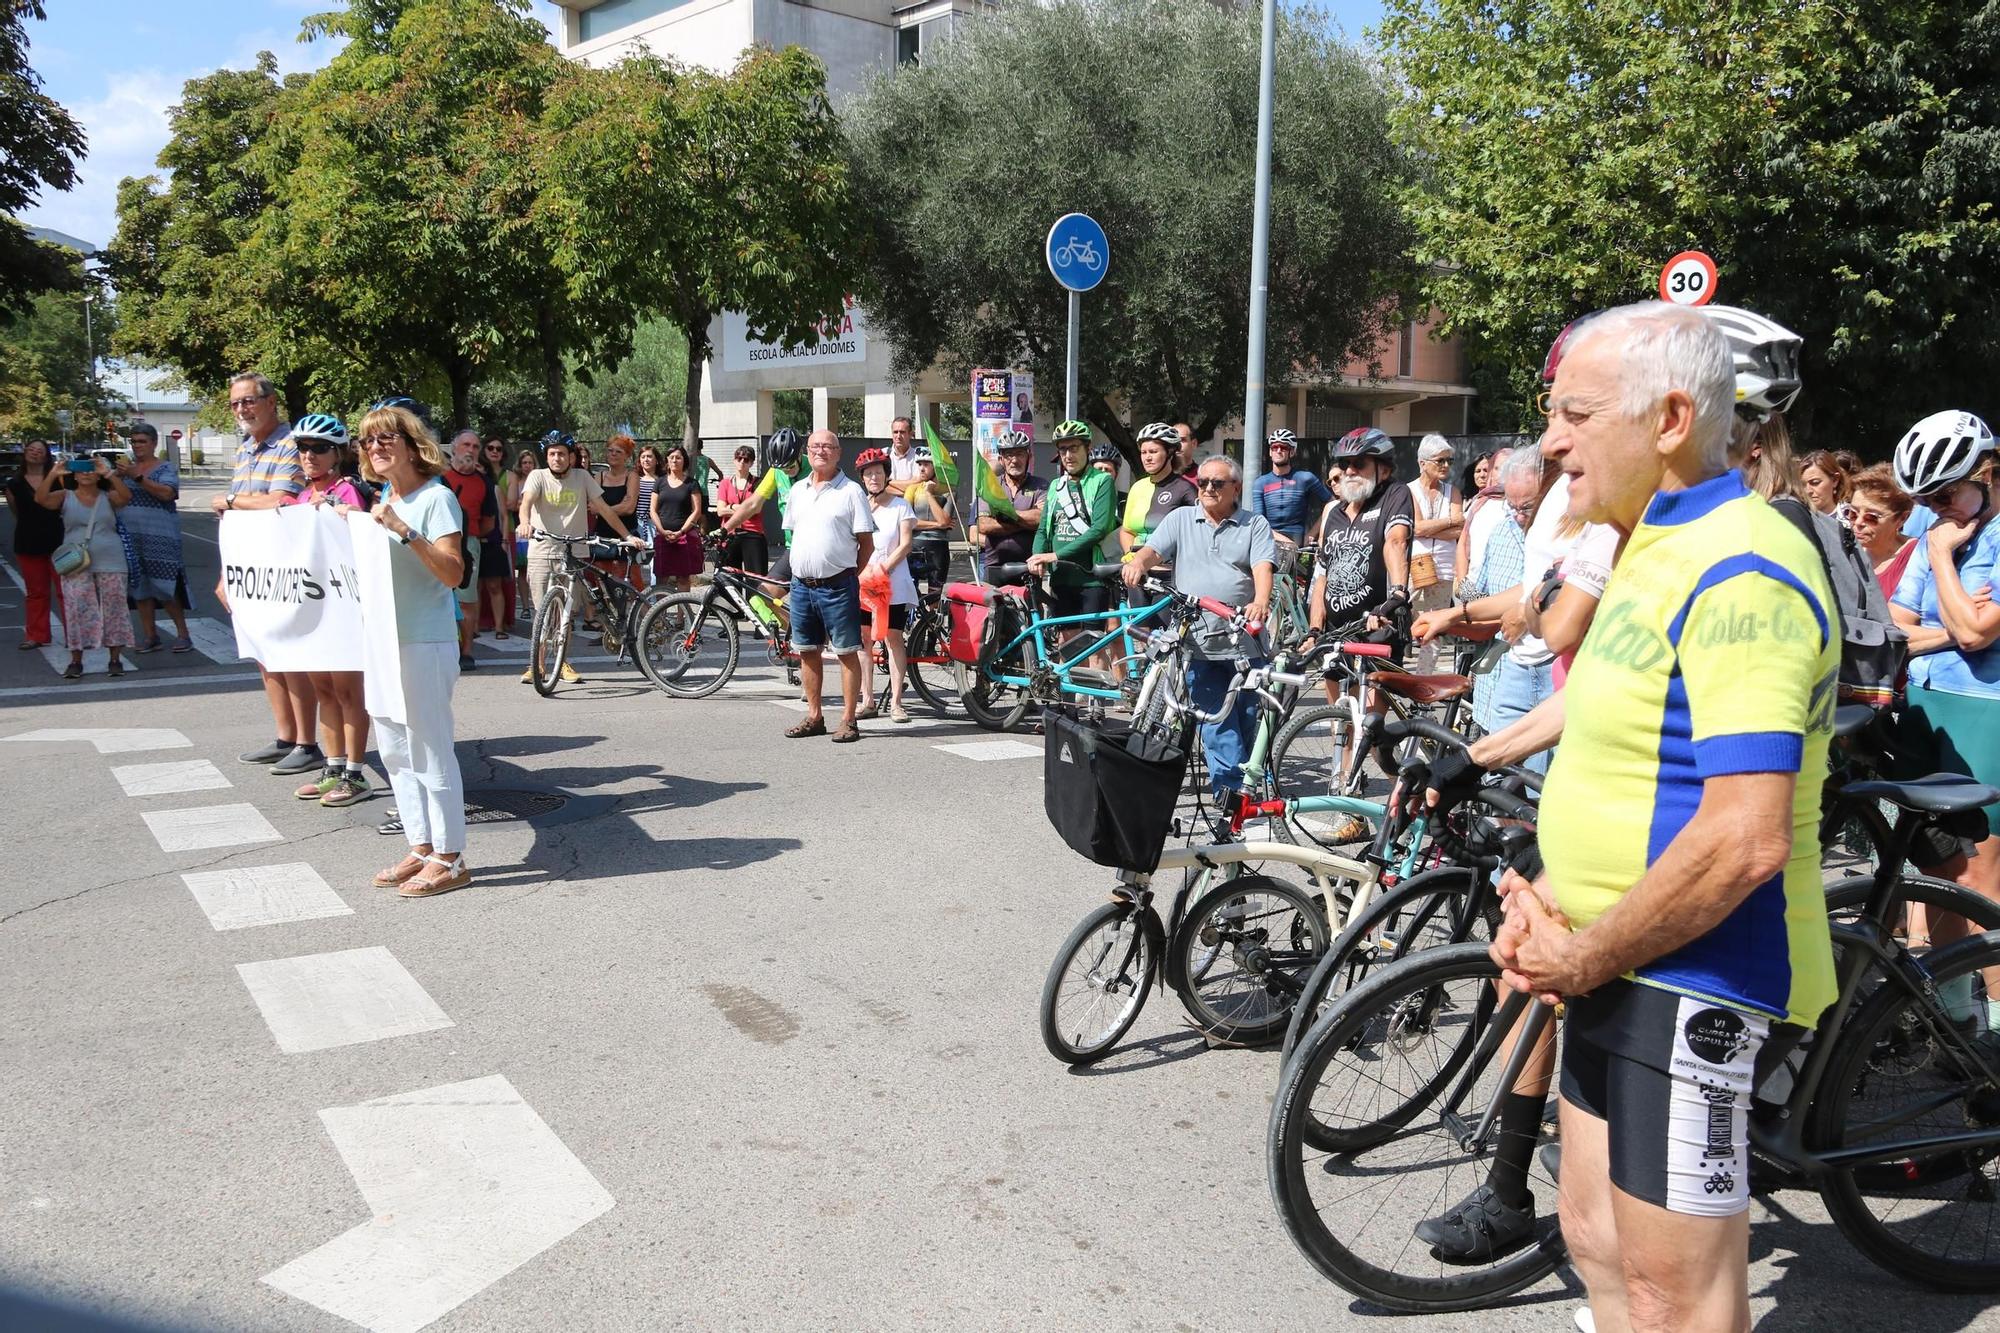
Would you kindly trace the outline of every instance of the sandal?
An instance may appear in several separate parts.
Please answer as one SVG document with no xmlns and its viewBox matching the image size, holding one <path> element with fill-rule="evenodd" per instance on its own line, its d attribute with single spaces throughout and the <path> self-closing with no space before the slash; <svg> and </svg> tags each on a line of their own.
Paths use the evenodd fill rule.
<svg viewBox="0 0 2000 1333">
<path fill-rule="evenodd" d="M 194 646 L 190 637 L 183 636 L 175 640 L 171 648 L 172 652 L 177 654 L 191 652 Z"/>
<path fill-rule="evenodd" d="M 824 735 L 828 733 L 822 717 L 804 720 L 785 730 L 784 735 L 788 738 L 804 738 Z"/>
<path fill-rule="evenodd" d="M 508 631 L 504 629 L 497 629 L 494 633 L 495 640 L 506 640 L 511 637 Z"/>
<path fill-rule="evenodd" d="M 414 877 L 422 871 L 427 858 L 412 852 L 394 866 L 377 872 L 372 880 L 373 886 L 389 888 L 398 887 Z"/>
<path fill-rule="evenodd" d="M 62 673 L 63 679 L 80 679 L 83 674 L 83 668 L 79 662 L 70 662 Z"/>
<path fill-rule="evenodd" d="M 834 732 L 830 738 L 833 743 L 852 743 L 858 741 L 862 734 L 856 726 L 850 724 Z"/>
<path fill-rule="evenodd" d="M 855 715 L 857 720 L 873 720 L 880 716 L 878 708 L 874 704 L 869 704 L 858 711 Z"/>
<path fill-rule="evenodd" d="M 148 654 L 162 651 L 165 646 L 161 639 L 155 637 L 137 648 L 136 652 L 142 654 Z"/>
<path fill-rule="evenodd" d="M 427 871 L 402 883 L 398 889 L 399 896 L 410 898 L 434 896 L 468 886 L 472 881 L 472 875 L 461 854 L 454 854 L 448 857 L 427 854 L 420 859 L 428 865 L 444 868 L 435 875 Z"/>
<path fill-rule="evenodd" d="M 107 669 L 107 675 L 114 678 L 124 676 L 126 668 L 122 660 L 114 659 L 109 662 Z"/>
</svg>

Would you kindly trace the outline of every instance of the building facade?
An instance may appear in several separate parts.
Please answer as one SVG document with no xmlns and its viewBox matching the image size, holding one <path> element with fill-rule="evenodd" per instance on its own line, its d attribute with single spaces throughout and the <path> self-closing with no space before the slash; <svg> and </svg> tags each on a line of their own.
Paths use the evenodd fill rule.
<svg viewBox="0 0 2000 1333">
<path fill-rule="evenodd" d="M 564 55 L 591 64 L 611 64 L 636 46 L 687 64 L 726 71 L 751 44 L 804 46 L 822 59 L 835 103 L 903 63 L 916 62 L 987 5 L 976 0 L 815 0 L 809 5 L 782 0 L 558 0 L 560 23 L 554 40 Z M 705 437 L 762 436 L 772 429 L 774 393 L 811 390 L 814 426 L 832 426 L 844 400 L 862 401 L 867 436 L 885 436 L 895 415 L 934 417 L 934 404 L 965 401 L 970 387 L 929 371 L 913 385 L 892 382 L 886 340 L 868 335 L 865 312 L 853 307 L 815 343 L 791 350 L 755 341 L 740 318 L 726 314 L 710 329 L 714 353 L 702 381 L 702 432 Z M 1465 355 L 1459 341 L 1432 339 L 1427 318 L 1405 325 L 1374 354 L 1337 369 L 1298 368 L 1289 391 L 1269 404 L 1271 426 L 1288 425 L 1303 436 L 1337 435 L 1357 426 L 1376 425 L 1397 436 L 1434 430 L 1453 435 L 1465 431 L 1473 390 L 1465 382 Z"/>
</svg>

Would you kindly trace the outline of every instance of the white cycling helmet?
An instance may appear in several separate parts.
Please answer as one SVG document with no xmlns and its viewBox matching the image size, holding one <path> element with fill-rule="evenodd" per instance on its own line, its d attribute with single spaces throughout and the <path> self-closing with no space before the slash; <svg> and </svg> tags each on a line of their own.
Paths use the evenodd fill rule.
<svg viewBox="0 0 2000 1333">
<path fill-rule="evenodd" d="M 1735 399 L 1738 412 L 1759 421 L 1767 420 L 1771 414 L 1787 410 L 1800 392 L 1799 364 L 1803 338 L 1764 316 L 1733 306 L 1709 305 L 1700 308 L 1719 328 L 1729 345 L 1735 373 Z"/>
<path fill-rule="evenodd" d="M 1932 414 L 1916 423 L 1896 446 L 1892 463 L 1897 483 L 1912 496 L 1920 496 L 1965 479 L 1977 469 L 1983 456 L 1995 449 L 1995 436 L 1983 420 L 1966 411 L 1948 410 Z"/>
</svg>

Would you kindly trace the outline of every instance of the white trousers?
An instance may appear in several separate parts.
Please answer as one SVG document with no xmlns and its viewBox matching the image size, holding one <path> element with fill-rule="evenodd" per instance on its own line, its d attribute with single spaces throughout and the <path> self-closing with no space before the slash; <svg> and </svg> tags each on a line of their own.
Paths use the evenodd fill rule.
<svg viewBox="0 0 2000 1333">
<path fill-rule="evenodd" d="M 456 643 L 403 643 L 400 657 L 407 726 L 379 717 L 373 718 L 380 756 L 388 775 L 409 845 L 432 845 L 441 856 L 465 850 L 464 797 L 462 779 L 454 748 L 451 696 L 458 676 Z"/>
</svg>

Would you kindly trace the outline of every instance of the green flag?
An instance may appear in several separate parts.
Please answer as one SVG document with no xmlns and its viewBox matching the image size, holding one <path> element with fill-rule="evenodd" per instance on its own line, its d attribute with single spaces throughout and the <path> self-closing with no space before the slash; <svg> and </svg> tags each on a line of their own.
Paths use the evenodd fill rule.
<svg viewBox="0 0 2000 1333">
<path fill-rule="evenodd" d="M 1016 520 L 1018 514 L 985 457 L 975 444 L 973 451 L 975 467 L 975 489 L 979 500 L 984 503 L 993 517 L 1003 520 Z"/>
<path fill-rule="evenodd" d="M 924 426 L 926 441 L 932 455 L 936 478 L 949 487 L 955 487 L 958 482 L 958 469 L 951 453 L 937 435 L 931 423 L 926 419 Z"/>
</svg>

